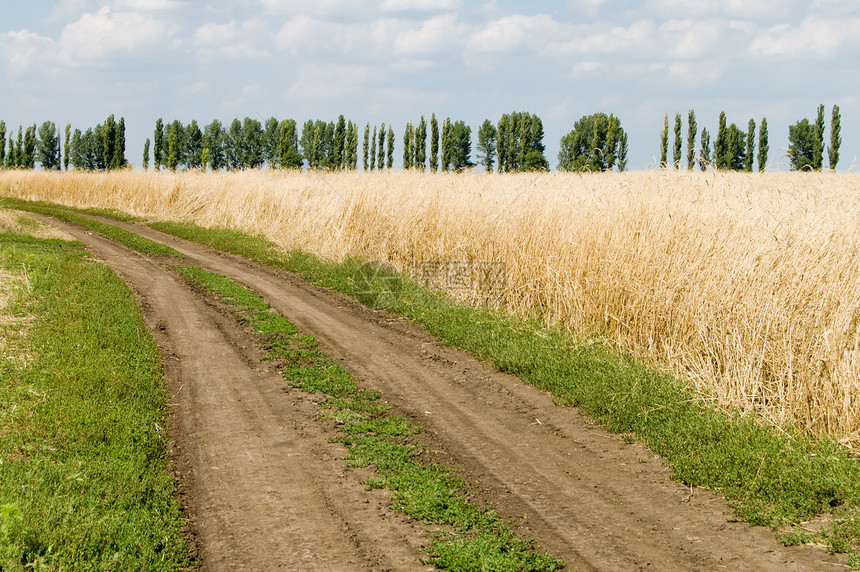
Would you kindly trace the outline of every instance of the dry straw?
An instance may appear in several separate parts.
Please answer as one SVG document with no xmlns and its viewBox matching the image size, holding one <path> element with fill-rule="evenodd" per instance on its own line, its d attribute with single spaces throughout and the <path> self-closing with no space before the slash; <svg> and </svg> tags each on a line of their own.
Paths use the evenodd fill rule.
<svg viewBox="0 0 860 572">
<path fill-rule="evenodd" d="M 335 261 L 349 255 L 389 262 L 403 270 L 427 261 L 503 262 L 507 268 L 505 303 L 513 313 L 541 316 L 581 334 L 598 335 L 619 348 L 675 370 L 720 407 L 756 414 L 778 426 L 791 421 L 810 431 L 832 434 L 846 443 L 860 444 L 860 192 L 858 175 L 825 173 L 742 174 L 738 173 L 674 173 L 495 175 L 475 174 L 265 172 L 156 174 L 152 173 L 72 174 L 29 172 L 0 173 L 0 193 L 85 207 L 113 207 L 152 219 L 191 220 L 205 226 L 224 226 L 266 235 L 284 248 L 298 247 Z"/>
</svg>

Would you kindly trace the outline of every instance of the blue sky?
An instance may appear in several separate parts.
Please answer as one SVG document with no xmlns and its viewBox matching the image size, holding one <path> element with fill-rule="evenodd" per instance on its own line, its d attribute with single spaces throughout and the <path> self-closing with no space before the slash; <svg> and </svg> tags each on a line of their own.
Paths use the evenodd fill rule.
<svg viewBox="0 0 860 572">
<path fill-rule="evenodd" d="M 144 140 L 151 136 L 156 118 L 206 124 L 216 117 L 226 123 L 236 117 L 336 120 L 339 113 L 360 124 L 392 123 L 399 141 L 406 123 L 434 113 L 470 124 L 474 133 L 486 117 L 495 123 L 503 112 L 528 111 L 543 118 L 549 162 L 555 167 L 560 139 L 581 116 L 599 111 L 618 115 L 629 135 L 629 169 L 653 168 L 664 113 L 683 113 L 694 108 L 699 125 L 715 135 L 720 110 L 744 130 L 750 118 L 767 117 L 770 135 L 770 169 L 785 169 L 788 126 L 804 116 L 813 120 L 818 104 L 825 104 L 828 129 L 832 104 L 841 107 L 843 140 L 839 170 L 848 169 L 860 152 L 860 6 L 856 0 L 646 0 L 642 2 L 589 0 L 511 2 L 451 0 L 223 0 L 207 2 L 172 0 L 33 0 L 29 2 L 3 2 L 0 12 L 0 115 L 9 130 L 47 120 L 84 129 L 103 121 L 111 113 L 126 117 L 129 161 L 140 165 Z"/>
</svg>

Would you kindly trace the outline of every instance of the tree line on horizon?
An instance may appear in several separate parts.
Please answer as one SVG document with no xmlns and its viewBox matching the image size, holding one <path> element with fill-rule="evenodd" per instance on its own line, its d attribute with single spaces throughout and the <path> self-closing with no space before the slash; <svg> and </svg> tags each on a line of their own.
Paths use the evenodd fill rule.
<svg viewBox="0 0 860 572">
<path fill-rule="evenodd" d="M 247 117 L 224 126 L 217 118 L 202 128 L 195 119 L 185 126 L 179 119 L 166 124 L 162 118 L 157 119 L 153 136 L 145 141 L 142 167 L 176 169 L 229 170 L 261 168 L 284 169 L 359 170 L 359 144 L 363 143 L 361 167 L 366 171 L 394 168 L 395 134 L 392 125 L 366 123 L 360 139 L 360 125 L 340 115 L 336 121 L 308 120 L 300 127 L 294 119 L 260 121 Z M 402 136 L 402 169 L 461 172 L 479 165 L 487 172 L 507 173 L 549 170 L 541 117 L 527 112 L 504 113 L 496 124 L 486 118 L 477 131 L 476 162 L 472 161 L 472 129 L 464 121 L 438 120 L 434 112 L 428 122 L 423 114 L 417 122 L 407 122 Z M 75 169 L 95 172 L 129 167 L 125 154 L 125 121 L 110 115 L 103 123 L 82 131 L 66 124 L 63 138 L 55 123 L 47 120 L 40 126 L 18 127 L 17 139 L 7 131 L 6 123 L 0 119 L 0 169 L 34 169 L 37 162 L 46 170 Z M 687 113 L 686 148 L 686 169 L 748 171 L 765 171 L 770 148 L 767 121 L 750 119 L 745 130 L 727 121 L 725 111 L 720 114 L 717 135 L 712 145 L 710 132 L 705 127 L 699 133 L 694 109 Z M 629 140 L 618 116 L 595 113 L 576 120 L 572 130 L 561 138 L 557 167 L 563 171 L 626 171 Z M 826 148 L 830 169 L 837 167 L 841 142 L 841 117 L 838 105 L 832 107 L 829 146 L 825 147 L 824 105 L 819 105 L 815 122 L 804 118 L 789 127 L 788 156 L 792 170 L 822 170 Z M 675 112 L 673 145 L 669 148 L 669 114 L 665 113 L 660 142 L 660 167 L 680 170 L 684 156 L 683 117 Z"/>
<path fill-rule="evenodd" d="M 35 124 L 25 128 L 19 126 L 16 140 L 10 133 L 7 146 L 7 129 L 5 121 L 0 120 L 0 168 L 9 169 L 34 169 L 37 161 L 46 170 L 68 170 L 70 165 L 79 170 L 106 170 L 123 168 L 128 165 L 125 155 L 125 123 L 122 117 L 117 121 L 112 113 L 104 122 L 88 129 L 83 133 L 79 128 L 72 132 L 71 125 L 66 123 L 63 140 L 54 121 L 46 121 L 37 129 Z"/>
<path fill-rule="evenodd" d="M 706 127 L 701 130 L 700 146 L 696 147 L 697 126 L 695 111 L 690 109 L 687 120 L 686 166 L 690 172 L 697 167 L 703 171 L 712 167 L 718 170 L 728 170 L 752 172 L 757 158 L 758 172 L 765 172 L 770 147 L 767 120 L 762 118 L 756 139 L 756 123 L 754 119 L 749 120 L 746 132 L 733 123 L 727 126 L 726 112 L 720 112 L 717 136 L 713 143 L 712 156 L 710 134 Z M 787 154 L 793 171 L 808 170 L 821 171 L 823 166 L 825 122 L 824 118 L 825 108 L 821 104 L 818 108 L 817 118 L 814 124 L 804 118 L 789 127 L 789 145 Z M 666 113 L 660 140 L 660 168 L 679 170 L 682 162 L 683 137 L 682 115 L 675 113 L 671 164 L 669 160 L 669 117 Z M 835 170 L 839 157 L 839 148 L 841 144 L 841 115 L 838 105 L 832 107 L 830 145 L 827 149 L 830 169 Z"/>
</svg>

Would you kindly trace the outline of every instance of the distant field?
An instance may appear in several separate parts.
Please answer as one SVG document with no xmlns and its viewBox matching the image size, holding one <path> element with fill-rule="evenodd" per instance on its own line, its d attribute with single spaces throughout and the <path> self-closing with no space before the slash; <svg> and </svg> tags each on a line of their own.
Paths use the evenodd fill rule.
<svg viewBox="0 0 860 572">
<path fill-rule="evenodd" d="M 401 270 L 449 272 L 486 267 L 503 270 L 503 291 L 464 293 L 462 282 L 454 294 L 475 301 L 500 301 L 517 314 L 539 316 L 674 370 L 720 407 L 757 414 L 775 425 L 794 423 L 813 432 L 830 434 L 851 445 L 860 443 L 860 178 L 851 174 L 666 173 L 498 175 L 468 174 L 267 172 L 69 174 L 14 171 L 0 173 L 0 194 L 85 207 L 113 208 L 157 220 L 189 220 L 205 226 L 224 226 L 264 234 L 285 248 L 299 248 L 336 261 L 350 255 L 370 260 L 386 260 Z M 430 281 L 445 286 L 458 280 L 435 277 Z"/>
</svg>

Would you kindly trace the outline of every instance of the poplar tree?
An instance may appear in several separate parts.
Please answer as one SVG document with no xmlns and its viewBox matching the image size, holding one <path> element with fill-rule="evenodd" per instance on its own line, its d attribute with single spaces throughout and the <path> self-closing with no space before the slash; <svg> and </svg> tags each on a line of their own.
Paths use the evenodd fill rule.
<svg viewBox="0 0 860 572">
<path fill-rule="evenodd" d="M 128 164 L 125 156 L 126 147 L 125 126 L 124 117 L 120 117 L 119 121 L 115 126 L 115 144 L 112 157 L 112 168 L 117 169 L 125 167 Z"/>
<path fill-rule="evenodd" d="M 156 122 L 154 134 L 153 157 L 154 166 L 156 171 L 160 170 L 161 165 L 165 163 L 164 134 L 163 118 L 159 118 Z"/>
<path fill-rule="evenodd" d="M 726 159 L 727 155 L 728 142 L 727 141 L 727 122 L 724 110 L 720 115 L 719 121 L 718 134 L 714 144 L 714 161 L 717 169 L 719 170 L 728 168 L 728 163 Z"/>
<path fill-rule="evenodd" d="M 344 169 L 346 162 L 345 158 L 346 142 L 346 122 L 344 117 L 341 113 L 338 118 L 334 133 L 334 155 L 332 163 L 332 169 L 340 170 Z"/>
<path fill-rule="evenodd" d="M 368 171 L 369 164 L 368 157 L 369 153 L 370 123 L 366 123 L 363 140 L 363 168 L 365 172 Z"/>
<path fill-rule="evenodd" d="M 688 112 L 687 150 L 687 170 L 692 171 L 695 166 L 695 141 L 697 133 L 697 126 L 694 109 Z"/>
<path fill-rule="evenodd" d="M 498 171 L 499 173 L 507 171 L 508 161 L 509 118 L 507 114 L 503 114 L 498 123 L 497 132 Z"/>
<path fill-rule="evenodd" d="M 23 127 L 19 125 L 17 136 L 17 142 L 13 151 L 11 154 L 13 161 L 12 166 L 16 168 L 21 168 L 25 167 L 24 141 L 25 141 Z"/>
<path fill-rule="evenodd" d="M 348 170 L 354 170 L 357 157 L 357 152 L 354 146 L 355 130 L 355 126 L 350 119 L 347 123 L 347 128 L 345 138 L 345 145 L 344 168 Z"/>
<path fill-rule="evenodd" d="M 322 154 L 323 142 L 325 138 L 325 127 L 323 122 L 319 121 L 315 123 L 313 134 L 313 144 L 311 154 L 311 167 L 314 169 L 319 169 L 323 163 L 323 158 Z"/>
<path fill-rule="evenodd" d="M 143 157 L 143 167 L 145 171 L 148 171 L 149 164 L 150 158 L 150 139 L 146 138 L 144 146 Z"/>
<path fill-rule="evenodd" d="M 753 170 L 755 154 L 755 131 L 756 125 L 754 119 L 749 120 L 746 144 L 746 150 L 744 166 L 747 172 L 752 172 Z"/>
<path fill-rule="evenodd" d="M 376 167 L 377 155 L 377 128 L 378 127 L 374 126 L 373 130 L 371 150 L 370 157 L 370 171 L 374 171 Z"/>
<path fill-rule="evenodd" d="M 530 130 L 528 140 L 525 144 L 527 148 L 524 157 L 524 162 L 521 168 L 524 171 L 549 171 L 549 163 L 545 156 L 545 146 L 543 142 L 544 134 L 543 126 L 541 118 L 536 115 L 529 115 Z"/>
<path fill-rule="evenodd" d="M 70 160 L 70 151 L 71 129 L 71 124 L 67 123 L 65 127 L 64 136 L 63 161 L 63 166 L 65 171 L 68 171 Z"/>
<path fill-rule="evenodd" d="M 664 113 L 664 124 L 663 129 L 661 135 L 661 145 L 660 166 L 662 169 L 666 169 L 668 165 L 668 132 L 669 130 L 668 113 Z"/>
<path fill-rule="evenodd" d="M 285 119 L 280 122 L 279 130 L 278 151 L 278 162 L 281 169 L 298 169 L 302 168 L 303 158 L 299 150 L 297 122 L 292 119 Z"/>
<path fill-rule="evenodd" d="M 414 138 L 414 163 L 417 168 L 423 172 L 426 167 L 427 122 L 422 114 L 419 122 L 418 127 L 415 131 Z"/>
<path fill-rule="evenodd" d="M 495 126 L 491 123 L 489 119 L 485 119 L 478 132 L 478 139 L 477 150 L 479 163 L 484 166 L 487 173 L 492 173 L 495 159 L 497 130 Z"/>
<path fill-rule="evenodd" d="M 438 169 L 439 155 L 439 126 L 434 112 L 431 117 L 431 135 L 430 146 L 431 150 L 430 165 L 431 171 L 435 173 Z"/>
<path fill-rule="evenodd" d="M 679 170 L 680 166 L 682 151 L 682 118 L 680 113 L 676 113 L 675 117 L 674 132 L 673 159 L 673 165 L 675 170 Z"/>
<path fill-rule="evenodd" d="M 605 148 L 603 153 L 608 170 L 611 171 L 616 162 L 617 154 L 617 147 L 619 143 L 620 120 L 610 113 L 609 122 L 607 129 L 605 144 Z"/>
<path fill-rule="evenodd" d="M 167 127 L 167 166 L 171 171 L 175 172 L 182 159 L 182 137 L 184 130 L 181 123 L 176 119 Z"/>
<path fill-rule="evenodd" d="M 759 172 L 764 172 L 765 170 L 768 157 L 769 146 L 768 139 L 768 135 L 767 120 L 763 116 L 759 129 L 758 154 L 758 166 Z"/>
<path fill-rule="evenodd" d="M 835 170 L 839 159 L 839 149 L 841 145 L 841 119 L 839 105 L 834 105 L 832 109 L 831 125 L 830 130 L 830 144 L 828 148 L 829 163 L 829 167 L 831 170 Z"/>
<path fill-rule="evenodd" d="M 412 144 L 414 136 L 414 129 L 412 124 L 410 121 L 405 128 L 403 139 L 404 148 L 403 155 L 403 170 L 409 170 L 412 166 L 413 157 Z"/>
<path fill-rule="evenodd" d="M 461 172 L 465 169 L 474 166 L 470 159 L 471 151 L 471 128 L 460 120 L 450 125 L 449 130 L 449 136 L 450 158 L 451 168 L 456 172 Z"/>
<path fill-rule="evenodd" d="M 214 120 L 204 127 L 202 141 L 203 151 L 206 156 L 206 161 L 204 167 L 209 166 L 213 172 L 221 169 L 227 166 L 227 162 L 225 146 L 225 132 L 222 123 L 217 119 L 212 119 Z"/>
<path fill-rule="evenodd" d="M 0 169 L 5 168 L 6 150 L 6 125 L 5 121 L 0 120 Z"/>
<path fill-rule="evenodd" d="M 823 165 L 824 140 L 825 124 L 825 118 L 824 120 L 825 109 L 822 103 L 818 108 L 817 116 L 814 128 L 813 169 L 821 171 Z"/>
<path fill-rule="evenodd" d="M 203 140 L 203 134 L 198 125 L 196 120 L 192 120 L 190 124 L 185 127 L 183 136 L 184 142 L 184 156 L 186 167 L 197 169 L 205 168 L 203 153 L 204 149 Z"/>
<path fill-rule="evenodd" d="M 619 172 L 624 172 L 627 170 L 628 160 L 628 134 L 623 130 L 621 130 L 620 134 L 617 158 L 617 161 Z"/>
<path fill-rule="evenodd" d="M 387 150 L 386 154 L 387 162 L 387 169 L 390 170 L 392 169 L 394 160 L 394 143 L 395 135 L 392 127 L 390 125 L 388 129 L 387 140 Z"/>
<path fill-rule="evenodd" d="M 711 155 L 710 140 L 710 136 L 707 128 L 702 128 L 701 137 L 700 141 L 701 145 L 700 150 L 700 167 L 703 172 L 707 170 L 710 165 L 712 160 Z"/>
<path fill-rule="evenodd" d="M 264 161 L 264 142 L 263 138 L 264 134 L 261 122 L 253 118 L 245 117 L 242 124 L 243 153 L 243 165 L 248 168 L 260 168 Z"/>
<path fill-rule="evenodd" d="M 441 134 L 441 169 L 446 172 L 450 170 L 451 162 L 451 123 L 450 118 L 446 118 L 443 123 Z"/>
<path fill-rule="evenodd" d="M 728 127 L 727 136 L 726 168 L 731 170 L 740 171 L 745 169 L 746 146 L 745 145 L 745 133 L 733 123 Z"/>
<path fill-rule="evenodd" d="M 71 163 L 75 169 L 83 169 L 82 148 L 82 133 L 80 129 L 75 129 L 73 133 L 71 141 L 70 158 Z"/>
<path fill-rule="evenodd" d="M 378 132 L 377 161 L 377 167 L 381 172 L 385 167 L 385 147 L 386 127 L 385 123 L 382 123 Z"/>
<path fill-rule="evenodd" d="M 115 119 L 113 113 L 107 117 L 104 123 L 102 132 L 103 140 L 103 161 L 105 170 L 114 168 L 114 159 L 116 152 L 116 147 L 117 143 L 116 136 L 117 132 Z"/>
<path fill-rule="evenodd" d="M 592 123 L 591 136 L 589 143 L 589 157 L 588 166 L 590 171 L 601 171 L 604 159 L 603 155 L 604 155 L 601 143 L 601 139 L 602 132 L 601 125 L 601 121 L 597 120 Z"/>
<path fill-rule="evenodd" d="M 38 142 L 36 125 L 34 124 L 25 130 L 23 144 L 23 152 L 21 156 L 23 159 L 20 166 L 29 169 L 35 169 L 36 154 L 36 150 Z"/>
<path fill-rule="evenodd" d="M 58 153 L 59 143 L 59 135 L 55 123 L 51 121 L 45 121 L 40 127 L 38 133 L 39 135 L 36 150 L 36 156 L 39 162 L 45 170 L 59 170 L 61 165 L 60 157 Z"/>
<path fill-rule="evenodd" d="M 264 162 L 268 163 L 269 167 L 273 169 L 277 167 L 279 162 L 280 121 L 274 117 L 269 117 L 262 125 L 262 153 Z"/>
</svg>

